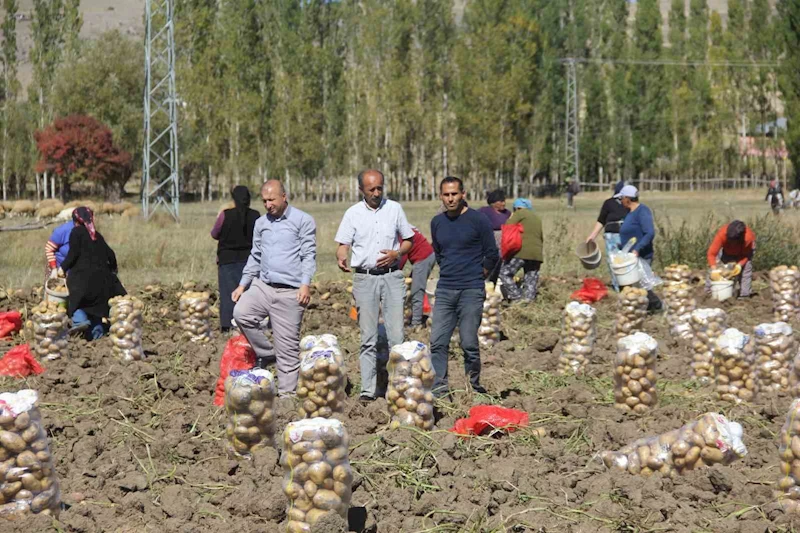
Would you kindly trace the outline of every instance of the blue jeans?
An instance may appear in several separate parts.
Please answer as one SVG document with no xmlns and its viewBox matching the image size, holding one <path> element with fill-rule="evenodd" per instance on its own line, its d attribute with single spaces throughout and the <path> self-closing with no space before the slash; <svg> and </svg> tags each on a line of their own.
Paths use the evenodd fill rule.
<svg viewBox="0 0 800 533">
<path fill-rule="evenodd" d="M 101 317 L 100 318 L 88 315 L 84 310 L 78 309 L 73 314 L 72 320 L 73 322 L 73 326 L 76 326 L 88 323 L 89 327 L 85 336 L 89 340 L 96 340 L 102 337 L 105 332 Z"/>
<path fill-rule="evenodd" d="M 604 239 L 606 250 L 606 256 L 607 262 L 611 276 L 612 285 L 618 293 L 620 289 L 617 280 L 612 268 L 611 259 L 611 254 L 614 252 L 618 252 L 621 248 L 621 241 L 619 233 L 604 233 Z"/>
<path fill-rule="evenodd" d="M 432 362 L 436 375 L 433 393 L 437 398 L 449 394 L 448 375 L 448 364 L 449 346 L 455 327 L 459 328 L 461 347 L 464 353 L 464 362 L 465 372 L 469 377 L 473 389 L 479 389 L 481 364 L 478 331 L 482 316 L 485 293 L 485 288 L 463 289 L 453 289 L 437 288 L 432 322 L 431 341 Z"/>
</svg>

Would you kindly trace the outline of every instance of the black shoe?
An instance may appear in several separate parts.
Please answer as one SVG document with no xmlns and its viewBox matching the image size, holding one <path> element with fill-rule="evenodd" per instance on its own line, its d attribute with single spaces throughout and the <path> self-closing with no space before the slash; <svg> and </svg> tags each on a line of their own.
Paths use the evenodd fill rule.
<svg viewBox="0 0 800 533">
<path fill-rule="evenodd" d="M 359 397 L 359 401 L 363 404 L 368 404 L 375 401 L 377 399 L 374 397 L 369 395 L 363 394 L 362 393 Z"/>
<path fill-rule="evenodd" d="M 262 357 L 256 357 L 255 366 L 254 368 L 265 369 L 267 369 L 269 364 L 270 364 L 270 360 L 266 358 Z"/>
<path fill-rule="evenodd" d="M 488 392 L 483 386 L 479 385 L 477 386 L 473 386 L 473 392 L 481 394 L 485 394 L 488 395 Z"/>
</svg>

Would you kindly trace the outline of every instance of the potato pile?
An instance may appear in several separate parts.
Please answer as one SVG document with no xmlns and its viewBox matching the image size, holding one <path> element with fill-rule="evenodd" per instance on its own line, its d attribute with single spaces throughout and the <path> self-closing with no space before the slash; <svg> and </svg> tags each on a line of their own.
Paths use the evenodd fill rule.
<svg viewBox="0 0 800 533">
<path fill-rule="evenodd" d="M 424 430 L 432 430 L 434 425 L 432 388 L 435 378 L 435 374 L 427 346 L 420 342 L 411 341 L 392 347 L 387 367 L 389 378 L 387 397 L 390 413 L 392 417 L 390 427 L 396 428 L 402 425 L 415 426 Z"/>
<path fill-rule="evenodd" d="M 351 500 L 353 476 L 349 462 L 348 437 L 345 429 L 341 422 L 334 419 L 312 418 L 289 423 L 284 431 L 283 440 L 284 445 L 281 461 L 284 471 L 283 491 L 289 499 L 287 532 L 292 533 L 309 533 L 313 525 L 324 515 L 329 512 L 334 512 L 346 519 Z"/>
<path fill-rule="evenodd" d="M 730 263 L 726 264 L 718 263 L 716 266 L 709 269 L 709 279 L 712 281 L 721 281 L 730 279 L 730 275 L 733 271 L 737 263 Z"/>
<path fill-rule="evenodd" d="M 131 296 L 118 296 L 109 300 L 110 309 L 110 332 L 112 343 L 112 353 L 123 360 L 128 361 L 143 360 L 144 354 L 141 342 L 143 329 L 143 303 L 138 298 Z"/>
<path fill-rule="evenodd" d="M 779 451 L 781 476 L 777 484 L 776 498 L 780 501 L 785 512 L 793 515 L 800 514 L 800 399 L 794 399 L 791 405 L 780 434 L 780 444 Z"/>
<path fill-rule="evenodd" d="M 228 416 L 228 423 L 226 428 L 227 442 L 227 449 L 230 455 L 236 457 L 251 458 L 254 451 L 274 445 L 275 421 L 273 406 L 275 391 L 272 374 L 266 370 L 257 368 L 250 370 L 231 370 L 225 381 L 225 409 Z"/>
<path fill-rule="evenodd" d="M 0 393 L 0 460 L 0 517 L 9 519 L 22 518 L 29 512 L 46 514 L 57 513 L 60 507 L 60 496 L 58 482 L 46 434 L 37 405 L 38 395 L 34 390 L 27 389 L 14 393 Z"/>
<path fill-rule="evenodd" d="M 677 264 L 673 263 L 665 268 L 662 278 L 666 284 L 674 283 L 681 284 L 679 283 L 689 284 L 692 277 L 692 272 L 688 265 L 682 264 Z"/>
<path fill-rule="evenodd" d="M 64 307 L 53 302 L 43 303 L 33 307 L 30 318 L 25 324 L 32 333 L 33 341 L 31 345 L 33 352 L 40 358 L 52 360 L 68 356 L 68 333 L 70 322 Z"/>
<path fill-rule="evenodd" d="M 773 305 L 773 310 L 776 321 L 791 322 L 797 318 L 798 311 L 800 311 L 800 269 L 796 266 L 789 267 L 782 265 L 772 269 L 769 276 Z"/>
<path fill-rule="evenodd" d="M 618 349 L 615 361 L 614 386 L 615 406 L 620 409 L 638 414 L 645 414 L 657 404 L 656 384 L 657 380 L 656 368 L 657 350 L 657 341 L 645 333 L 638 332 L 620 339 L 617 344 Z"/>
<path fill-rule="evenodd" d="M 298 398 L 302 402 L 299 408 L 299 415 L 304 418 L 329 418 L 335 413 L 343 411 L 345 398 L 346 372 L 342 355 L 338 348 L 324 348 L 320 347 L 304 353 L 301 359 L 297 393 Z"/>
<path fill-rule="evenodd" d="M 692 338 L 691 314 L 696 308 L 696 301 L 692 296 L 692 287 L 685 282 L 667 282 L 664 286 L 664 301 L 666 308 L 666 318 L 669 325 L 671 334 L 676 337 L 688 340 Z"/>
<path fill-rule="evenodd" d="M 180 295 L 179 306 L 179 311 L 181 328 L 188 334 L 191 341 L 204 343 L 210 341 L 211 335 L 211 331 L 210 318 L 211 314 L 209 301 L 210 295 L 208 292 L 196 292 L 190 291 Z"/>
<path fill-rule="evenodd" d="M 486 298 L 483 307 L 483 311 L 482 318 L 478 333 L 480 344 L 486 346 L 490 346 L 495 344 L 501 340 L 501 325 L 500 308 L 503 298 L 500 288 L 493 283 L 486 281 L 485 286 Z"/>
<path fill-rule="evenodd" d="M 784 322 L 763 323 L 755 327 L 753 336 L 750 341 L 745 347 L 745 353 L 755 359 L 756 373 L 760 388 L 764 390 L 785 391 L 789 389 L 793 363 L 793 359 L 796 354 L 797 347 L 792 327 Z"/>
<path fill-rule="evenodd" d="M 709 383 L 714 375 L 713 360 L 716 340 L 727 327 L 727 315 L 723 310 L 714 308 L 695 309 L 691 314 L 691 321 L 694 339 L 692 343 L 693 355 L 693 360 L 691 364 L 692 374 L 699 381 L 704 384 Z"/>
<path fill-rule="evenodd" d="M 745 347 L 748 341 L 748 336 L 734 328 L 728 328 L 716 340 L 714 363 L 716 378 L 716 391 L 719 399 L 735 403 L 748 402 L 752 401 L 758 390 L 758 382 L 756 374 L 755 358 L 752 353 L 748 355 L 745 351 Z"/>
<path fill-rule="evenodd" d="M 596 310 L 589 305 L 573 301 L 566 305 L 563 315 L 564 320 L 561 337 L 561 343 L 562 349 L 559 358 L 558 372 L 566 376 L 567 374 L 582 375 L 586 365 L 591 357 L 596 336 L 595 326 L 596 320 Z"/>
<path fill-rule="evenodd" d="M 617 338 L 619 338 L 641 331 L 647 312 L 648 302 L 646 290 L 633 287 L 624 287 L 620 293 L 619 298 L 619 307 L 615 325 L 615 331 Z"/>
<path fill-rule="evenodd" d="M 740 424 L 728 421 L 726 417 L 717 413 L 708 413 L 680 428 L 655 437 L 648 437 L 637 440 L 618 451 L 603 451 L 601 456 L 607 468 L 633 474 L 650 475 L 655 472 L 674 477 L 688 471 L 715 464 L 727 465 L 747 454 L 747 450 L 742 440 L 743 432 Z"/>
</svg>

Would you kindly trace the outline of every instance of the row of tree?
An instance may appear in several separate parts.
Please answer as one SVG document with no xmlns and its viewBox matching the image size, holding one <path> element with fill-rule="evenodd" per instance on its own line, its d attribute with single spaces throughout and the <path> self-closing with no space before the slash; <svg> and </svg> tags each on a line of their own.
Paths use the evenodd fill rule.
<svg viewBox="0 0 800 533">
<path fill-rule="evenodd" d="M 793 157 L 800 155 L 800 130 L 792 116 L 800 107 L 799 57 L 800 5 L 792 0 L 779 0 L 774 10 L 768 0 L 727 0 L 727 17 L 709 9 L 705 0 L 673 0 L 667 17 L 661 15 L 658 0 L 467 0 L 340 0 L 186 0 L 175 3 L 183 190 L 205 198 L 228 191 L 234 183 L 256 183 L 268 177 L 282 177 L 294 195 L 326 200 L 353 196 L 357 171 L 368 166 L 381 168 L 389 178 L 389 189 L 410 199 L 430 197 L 438 179 L 447 174 L 464 176 L 473 193 L 501 185 L 513 193 L 529 194 L 531 185 L 564 178 L 565 58 L 590 60 L 578 66 L 580 113 L 580 180 L 590 182 L 651 177 L 727 177 L 775 169 L 767 157 L 743 159 L 739 139 L 782 115 L 789 117 L 789 131 L 768 138 L 762 127 L 757 146 L 764 154 L 785 144 Z M 33 136 L 60 115 L 87 114 L 108 125 L 121 149 L 132 154 L 133 169 L 141 166 L 143 61 L 141 43 L 114 32 L 92 42 L 80 41 L 79 0 L 34 0 L 34 81 L 24 102 L 16 75 L 16 0 L 4 0 L 2 187 L 18 195 L 32 187 L 52 195 L 56 189 L 34 173 L 40 157 Z M 708 62 L 750 66 L 709 67 Z"/>
</svg>

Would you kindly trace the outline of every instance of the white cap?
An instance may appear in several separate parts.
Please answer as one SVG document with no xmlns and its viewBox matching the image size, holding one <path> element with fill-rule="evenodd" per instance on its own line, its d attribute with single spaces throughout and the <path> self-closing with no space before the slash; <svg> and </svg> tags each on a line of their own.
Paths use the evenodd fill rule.
<svg viewBox="0 0 800 533">
<path fill-rule="evenodd" d="M 635 186 L 629 185 L 625 185 L 621 190 L 618 196 L 620 197 L 637 198 L 639 194 L 638 190 Z"/>
</svg>

